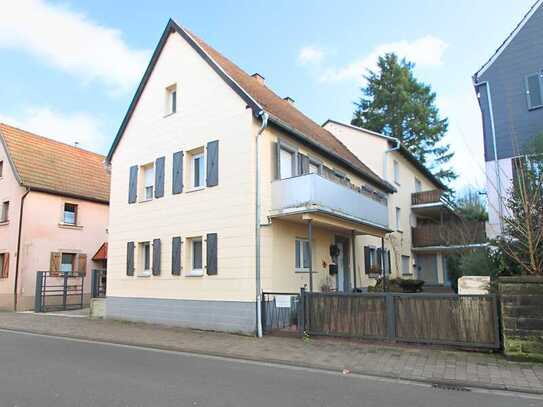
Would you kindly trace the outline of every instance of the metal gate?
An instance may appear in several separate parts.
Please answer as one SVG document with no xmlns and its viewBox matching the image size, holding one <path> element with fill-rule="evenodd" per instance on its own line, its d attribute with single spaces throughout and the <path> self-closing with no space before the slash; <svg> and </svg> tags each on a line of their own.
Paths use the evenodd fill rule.
<svg viewBox="0 0 543 407">
<path fill-rule="evenodd" d="M 268 334 L 299 335 L 303 323 L 302 321 L 303 315 L 301 307 L 300 293 L 265 292 L 262 296 L 261 306 L 263 333 Z"/>
<path fill-rule="evenodd" d="M 91 298 L 104 298 L 106 295 L 106 281 L 107 283 L 106 274 L 106 270 L 92 270 L 91 289 Z"/>
<path fill-rule="evenodd" d="M 83 302 L 84 274 L 75 272 L 71 273 L 52 273 L 48 271 L 37 272 L 36 279 L 35 304 L 35 312 L 44 312 L 66 310 L 74 310 L 83 308 Z"/>
</svg>

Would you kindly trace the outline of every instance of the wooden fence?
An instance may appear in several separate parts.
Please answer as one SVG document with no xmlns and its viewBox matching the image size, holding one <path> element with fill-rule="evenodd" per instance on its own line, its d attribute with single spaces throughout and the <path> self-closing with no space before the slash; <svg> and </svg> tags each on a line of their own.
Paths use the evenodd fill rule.
<svg viewBox="0 0 543 407">
<path fill-rule="evenodd" d="M 487 348 L 496 349 L 500 347 L 498 324 L 497 301 L 495 295 L 460 296 L 453 294 L 426 294 L 380 293 L 368 294 L 313 293 L 302 292 L 303 324 L 304 329 L 308 334 L 348 337 L 395 340 L 408 342 L 446 344 L 471 348 Z"/>
</svg>

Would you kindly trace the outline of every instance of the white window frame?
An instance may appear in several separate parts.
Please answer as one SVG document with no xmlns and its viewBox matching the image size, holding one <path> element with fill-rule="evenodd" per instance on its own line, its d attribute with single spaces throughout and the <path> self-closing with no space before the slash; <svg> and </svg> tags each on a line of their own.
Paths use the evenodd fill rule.
<svg viewBox="0 0 543 407">
<path fill-rule="evenodd" d="M 142 201 L 149 201 L 154 199 L 155 185 L 155 167 L 154 163 L 150 163 L 145 165 L 141 166 L 142 182 Z M 150 182 L 148 185 L 147 174 L 151 173 L 150 178 Z M 150 192 L 150 196 L 148 196 L 148 192 Z"/>
<path fill-rule="evenodd" d="M 422 192 L 422 183 L 420 179 L 416 177 L 415 178 L 415 192 Z"/>
<path fill-rule="evenodd" d="M 400 207 L 396 207 L 395 209 L 395 213 L 396 231 L 402 232 L 401 225 L 401 209 Z"/>
<path fill-rule="evenodd" d="M 178 100 L 178 95 L 177 84 L 174 84 L 167 87 L 166 89 L 165 106 L 165 111 L 166 109 L 165 115 L 168 116 L 177 113 L 179 105 Z"/>
<path fill-rule="evenodd" d="M 78 253 L 68 252 L 61 252 L 60 257 L 60 272 L 63 273 L 74 273 L 76 268 L 77 254 Z M 64 256 L 72 256 L 71 270 L 65 270 L 63 269 L 63 265 L 67 263 L 63 263 Z"/>
<path fill-rule="evenodd" d="M 4 273 L 3 272 L 4 263 L 4 259 L 7 253 L 3 252 L 1 253 L 0 254 L 0 275 L 1 277 Z"/>
<path fill-rule="evenodd" d="M 190 184 L 192 189 L 203 189 L 206 185 L 206 166 L 205 155 L 204 150 L 193 154 L 191 154 L 191 169 L 190 174 L 191 180 Z M 199 178 L 200 184 L 196 185 L 196 159 L 200 159 L 201 166 L 201 170 L 199 174 Z"/>
<path fill-rule="evenodd" d="M 0 223 L 5 223 L 9 222 L 9 213 L 10 201 L 6 200 L 7 201 L 2 202 L 2 204 L 0 212 Z"/>
<path fill-rule="evenodd" d="M 533 110 L 538 109 L 543 107 L 543 71 L 539 71 L 525 76 L 525 82 L 527 101 L 528 106 L 528 110 Z M 531 103 L 529 83 L 529 78 L 537 75 L 538 78 L 540 98 L 540 104 L 536 105 L 532 105 Z"/>
<path fill-rule="evenodd" d="M 309 248 L 309 240 L 305 238 L 296 238 L 294 248 L 295 248 L 294 259 L 295 272 L 309 272 L 309 267 L 304 267 L 304 264 L 307 259 L 306 258 L 304 250 L 304 244 Z M 295 263 L 298 257 L 300 261 L 299 265 Z M 308 251 L 311 252 L 311 250 Z"/>
<path fill-rule="evenodd" d="M 78 215 L 79 209 L 78 204 L 77 204 L 70 202 L 64 202 L 63 205 L 63 210 L 62 223 L 66 225 L 77 226 L 78 222 Z M 72 212 L 66 211 L 66 205 L 70 205 L 76 208 L 73 214 L 73 222 L 68 222 L 66 217 L 67 213 L 72 213 Z"/>
<path fill-rule="evenodd" d="M 152 269 L 152 246 L 151 241 L 143 241 L 138 243 L 138 275 L 143 276 L 149 276 L 153 273 L 151 271 Z M 146 261 L 147 256 L 148 265 Z"/>
<path fill-rule="evenodd" d="M 194 237 L 188 238 L 189 244 L 187 245 L 190 252 L 189 259 L 189 263 L 188 272 L 187 276 L 192 277 L 200 277 L 204 275 L 204 270 L 205 266 L 204 261 L 204 240 L 202 236 L 198 236 Z M 194 257 L 195 248 L 194 250 L 195 243 L 200 243 L 201 257 L 201 268 L 194 268 L 194 261 L 195 255 Z"/>
<path fill-rule="evenodd" d="M 395 160 L 393 160 L 393 172 L 394 182 L 398 185 L 400 185 L 400 168 L 399 161 Z"/>
</svg>

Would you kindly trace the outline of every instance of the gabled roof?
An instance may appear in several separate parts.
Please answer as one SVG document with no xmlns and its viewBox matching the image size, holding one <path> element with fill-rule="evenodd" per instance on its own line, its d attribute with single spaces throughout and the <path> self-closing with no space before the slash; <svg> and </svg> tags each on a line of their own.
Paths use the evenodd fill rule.
<svg viewBox="0 0 543 407">
<path fill-rule="evenodd" d="M 299 111 L 293 104 L 283 99 L 262 83 L 248 74 L 197 36 L 177 24 L 170 19 L 160 40 L 118 132 L 106 160 L 110 161 L 127 125 L 168 37 L 172 33 L 178 33 L 247 104 L 257 117 L 265 111 L 270 115 L 270 123 L 288 132 L 294 137 L 320 151 L 325 155 L 347 167 L 367 181 L 389 192 L 394 192 L 394 187 L 382 179 L 364 164 L 343 144 L 336 137 Z"/>
<path fill-rule="evenodd" d="M 515 28 L 498 48 L 486 63 L 473 75 L 474 81 L 477 81 L 477 77 L 483 74 L 495 61 L 508 46 L 513 40 L 518 33 L 532 16 L 539 7 L 543 4 L 543 0 L 537 0 L 532 6 L 519 23 Z"/>
<path fill-rule="evenodd" d="M 19 184 L 31 190 L 108 204 L 109 198 L 110 178 L 104 166 L 104 156 L 59 142 L 5 124 L 0 122 L 0 139 L 6 151 L 8 158 Z"/>
<path fill-rule="evenodd" d="M 435 175 L 412 154 L 403 143 L 400 142 L 400 147 L 398 152 L 434 184 L 438 188 L 446 191 L 449 188 L 441 182 Z M 399 141 L 398 139 L 364 128 L 330 119 L 328 119 L 322 124 L 323 128 L 327 123 L 332 123 L 353 129 L 363 133 L 386 139 L 391 147 L 395 147 Z"/>
</svg>

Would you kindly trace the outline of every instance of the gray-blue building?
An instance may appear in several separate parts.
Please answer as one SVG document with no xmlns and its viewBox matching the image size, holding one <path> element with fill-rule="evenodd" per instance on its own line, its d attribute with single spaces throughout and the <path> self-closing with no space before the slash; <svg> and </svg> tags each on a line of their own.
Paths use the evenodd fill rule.
<svg viewBox="0 0 543 407">
<path fill-rule="evenodd" d="M 522 20 L 491 57 L 473 76 L 473 83 L 477 94 L 482 115 L 487 186 L 489 209 L 489 235 L 494 236 L 501 232 L 503 211 L 503 198 L 510 190 L 513 171 L 513 158 L 523 155 L 528 142 L 535 136 L 543 132 L 543 0 L 537 0 Z"/>
</svg>

